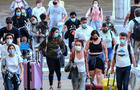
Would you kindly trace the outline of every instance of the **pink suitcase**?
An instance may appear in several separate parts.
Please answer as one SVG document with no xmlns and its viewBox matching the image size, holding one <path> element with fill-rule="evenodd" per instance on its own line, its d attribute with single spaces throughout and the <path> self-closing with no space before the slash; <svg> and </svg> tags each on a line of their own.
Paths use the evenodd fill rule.
<svg viewBox="0 0 140 90">
<path fill-rule="evenodd" d="M 36 61 L 28 61 L 24 63 L 24 89 L 27 90 L 36 90 L 41 89 L 42 90 L 42 84 L 43 86 L 42 81 L 42 62 Z"/>
</svg>

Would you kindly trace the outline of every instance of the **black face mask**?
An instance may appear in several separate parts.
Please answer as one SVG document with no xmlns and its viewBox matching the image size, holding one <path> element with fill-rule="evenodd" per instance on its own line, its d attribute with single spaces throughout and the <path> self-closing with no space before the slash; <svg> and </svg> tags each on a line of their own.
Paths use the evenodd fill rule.
<svg viewBox="0 0 140 90">
<path fill-rule="evenodd" d="M 103 30 L 102 29 L 103 33 L 107 33 L 109 31 L 104 29 Z"/>
<path fill-rule="evenodd" d="M 94 38 L 92 38 L 92 40 L 97 41 L 98 39 L 98 37 Z"/>
<path fill-rule="evenodd" d="M 57 3 L 58 2 L 53 1 L 53 5 L 56 5 Z"/>
</svg>

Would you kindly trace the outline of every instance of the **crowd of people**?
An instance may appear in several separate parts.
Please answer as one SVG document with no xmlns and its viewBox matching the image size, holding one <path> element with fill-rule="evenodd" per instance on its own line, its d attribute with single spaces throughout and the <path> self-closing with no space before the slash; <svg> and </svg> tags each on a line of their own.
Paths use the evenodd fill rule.
<svg viewBox="0 0 140 90">
<path fill-rule="evenodd" d="M 61 88 L 61 71 L 62 63 L 61 59 L 65 59 L 65 55 L 68 51 L 67 48 L 71 52 L 69 62 L 65 67 L 65 71 L 70 73 L 68 77 L 72 82 L 73 90 L 85 90 L 86 79 L 91 79 L 94 83 L 96 75 L 97 84 L 101 84 L 103 74 L 105 78 L 111 73 L 116 74 L 117 90 L 128 90 L 129 79 L 131 86 L 131 90 L 135 90 L 136 79 L 136 75 L 130 72 L 131 68 L 131 64 L 133 64 L 133 67 L 137 67 L 139 59 L 140 53 L 140 18 L 140 0 L 134 0 L 135 5 L 131 7 L 128 13 L 124 22 L 124 26 L 126 26 L 127 19 L 129 19 L 128 29 L 128 33 L 122 32 L 119 35 L 119 44 L 116 40 L 117 32 L 112 22 L 110 16 L 105 16 L 105 22 L 103 19 L 103 10 L 99 4 L 98 0 L 93 0 L 91 6 L 88 10 L 85 16 L 80 19 L 77 18 L 77 14 L 75 11 L 71 11 L 67 20 L 68 15 L 66 10 L 64 6 L 64 1 L 60 0 L 50 0 L 47 11 L 43 4 L 43 0 L 36 0 L 36 6 L 32 9 L 25 0 L 14 0 L 10 6 L 11 16 L 6 18 L 6 27 L 0 28 L 0 51 L 2 63 L 2 73 L 4 82 L 5 90 L 19 90 L 19 85 L 22 80 L 23 76 L 23 70 L 24 60 L 33 59 L 31 58 L 27 58 L 27 53 L 41 52 L 42 56 L 46 58 L 47 63 L 49 71 L 49 78 L 50 90 L 53 90 L 53 78 L 55 71 L 57 76 L 58 82 L 58 88 Z M 64 39 L 68 40 L 68 48 L 64 41 Z M 88 23 L 88 16 L 90 16 L 90 19 Z M 107 64 L 107 67 L 104 66 Z M 116 67 L 116 70 L 113 68 Z"/>
</svg>

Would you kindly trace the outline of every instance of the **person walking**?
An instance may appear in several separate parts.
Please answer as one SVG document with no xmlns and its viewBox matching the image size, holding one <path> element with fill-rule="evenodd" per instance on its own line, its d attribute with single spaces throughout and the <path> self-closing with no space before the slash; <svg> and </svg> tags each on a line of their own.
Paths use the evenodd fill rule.
<svg viewBox="0 0 140 90">
<path fill-rule="evenodd" d="M 136 64 L 137 66 L 140 59 L 139 55 L 140 57 L 140 30 L 139 26 L 140 28 L 139 22 L 140 24 L 140 8 L 137 8 L 135 11 L 135 18 L 129 22 L 128 27 L 128 42 L 130 42 L 130 36 L 132 39 L 132 43 L 133 41 L 132 45 L 134 49 L 134 53 L 136 61 Z M 131 82 L 130 82 L 132 90 L 135 90 L 136 79 L 136 75 L 133 73 L 131 73 Z"/>
<path fill-rule="evenodd" d="M 59 34 L 59 32 L 58 28 L 53 27 L 50 32 L 48 38 L 46 38 L 45 42 L 42 42 L 38 48 L 40 50 L 44 49 L 46 51 L 44 51 L 46 55 L 47 64 L 49 69 L 49 76 L 50 90 L 53 90 L 53 79 L 54 73 L 55 71 L 57 76 L 58 82 L 58 88 L 61 88 L 61 74 L 60 67 L 61 69 L 60 62 L 60 58 L 63 53 L 64 53 L 65 45 L 64 41 L 63 40 Z"/>
<path fill-rule="evenodd" d="M 119 36 L 120 40 L 120 44 L 117 44 L 114 49 L 113 52 L 114 50 L 113 56 L 113 60 L 112 62 L 111 73 L 115 72 L 114 71 L 114 66 L 116 63 L 116 73 L 117 89 L 120 90 L 128 90 L 128 85 L 130 78 L 131 63 L 132 61 L 133 66 L 136 67 L 136 64 L 133 50 L 131 46 L 127 43 L 128 35 L 126 33 L 122 32 L 121 34 L 120 32 L 120 38 Z M 136 89 L 131 89 L 134 90 Z"/>
<path fill-rule="evenodd" d="M 71 74 L 70 72 L 72 81 L 73 89 L 74 90 L 85 90 L 85 86 L 86 78 L 89 78 L 89 74 L 88 67 L 87 59 L 86 55 L 87 56 L 85 52 L 84 51 L 84 44 L 82 40 L 79 40 L 75 41 L 75 47 L 74 45 L 75 50 L 73 50 L 70 56 L 70 62 L 73 62 L 73 67 L 72 65 Z M 73 73 L 72 71 L 73 69 L 77 69 L 77 74 Z"/>
<path fill-rule="evenodd" d="M 2 61 L 2 73 L 4 78 L 4 82 L 6 90 L 19 90 L 19 86 L 21 82 L 23 75 L 22 59 L 22 58 L 15 53 L 16 51 L 16 50 L 15 46 L 11 44 L 12 45 L 9 45 L 7 50 L 9 54 L 7 54 L 9 55 L 5 57 Z M 21 71 L 20 75 L 17 73 L 19 68 L 18 69 L 18 65 L 20 67 L 20 71 Z"/>
<path fill-rule="evenodd" d="M 102 28 L 100 32 L 100 35 L 102 38 L 106 43 L 108 53 L 108 57 L 109 61 L 107 62 L 108 68 L 107 66 L 106 77 L 108 74 L 108 72 L 111 66 L 112 59 L 113 53 L 113 47 L 116 43 L 115 40 L 115 36 L 113 32 L 109 29 L 106 23 L 103 23 Z"/>
<path fill-rule="evenodd" d="M 86 14 L 86 18 L 87 17 L 90 15 L 90 26 L 94 28 L 93 29 L 98 31 L 98 33 L 101 26 L 101 24 L 103 20 L 103 11 L 101 7 L 99 7 L 99 3 L 98 0 L 93 0 L 92 5 L 91 9 L 90 7 Z"/>
<path fill-rule="evenodd" d="M 92 77 L 92 81 L 94 81 L 94 78 L 96 74 L 97 84 L 101 84 L 102 77 L 102 73 L 104 73 L 104 68 L 105 70 L 104 65 L 104 59 L 107 63 L 108 61 L 108 56 L 107 49 L 105 41 L 101 38 L 100 37 L 100 36 L 97 30 L 93 30 L 91 33 L 91 37 L 90 38 L 87 42 L 85 49 L 85 51 L 89 53 L 88 58 L 88 63 L 90 75 Z M 105 54 L 105 59 L 104 57 Z"/>
</svg>

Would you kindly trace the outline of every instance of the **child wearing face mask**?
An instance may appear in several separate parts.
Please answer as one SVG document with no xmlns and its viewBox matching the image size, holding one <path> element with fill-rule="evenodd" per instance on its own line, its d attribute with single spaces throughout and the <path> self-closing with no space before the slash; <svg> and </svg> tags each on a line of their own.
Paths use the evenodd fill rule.
<svg viewBox="0 0 140 90">
<path fill-rule="evenodd" d="M 32 15 L 36 16 L 39 22 L 41 22 L 40 15 L 44 13 L 45 14 L 46 14 L 46 10 L 45 7 L 42 6 L 42 0 L 37 0 L 36 3 L 36 7 L 33 8 Z"/>
<path fill-rule="evenodd" d="M 82 40 L 78 40 L 74 42 L 76 43 L 75 44 L 74 49 L 71 54 L 70 57 L 70 62 L 73 62 L 73 64 L 72 68 L 70 72 L 71 72 L 69 76 L 69 80 L 70 79 L 72 80 L 73 90 L 85 90 L 85 86 L 86 78 L 89 78 L 88 66 L 87 61 L 86 52 L 84 52 L 84 44 Z M 77 73 L 73 72 L 76 71 L 77 71 Z"/>
<path fill-rule="evenodd" d="M 86 18 L 87 17 L 90 15 L 90 23 L 89 23 L 92 28 L 93 26 L 93 29 L 99 31 L 99 30 L 101 26 L 101 24 L 103 20 L 103 10 L 102 10 L 100 6 L 99 8 L 99 4 L 98 0 L 93 0 L 92 5 L 91 9 L 90 7 L 86 14 Z"/>
<path fill-rule="evenodd" d="M 15 90 L 19 90 L 19 86 L 21 82 L 23 75 L 22 59 L 22 58 L 16 54 L 16 50 L 14 45 L 11 44 L 9 45 L 7 50 L 9 54 L 7 54 L 9 55 L 5 57 L 2 61 L 2 72 L 4 80 L 4 82 L 6 90 L 10 90 L 11 89 Z M 20 70 L 21 72 L 19 75 L 18 72 L 20 66 Z"/>
</svg>

